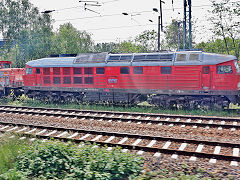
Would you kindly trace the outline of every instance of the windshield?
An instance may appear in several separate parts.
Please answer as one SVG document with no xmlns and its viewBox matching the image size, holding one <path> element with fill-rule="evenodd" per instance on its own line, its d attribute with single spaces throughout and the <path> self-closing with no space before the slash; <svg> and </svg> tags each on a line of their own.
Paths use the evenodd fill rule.
<svg viewBox="0 0 240 180">
<path fill-rule="evenodd" d="M 237 72 L 239 73 L 240 71 L 239 64 L 238 66 L 238 61 L 235 61 L 234 64 Z"/>
<path fill-rule="evenodd" d="M 3 68 L 10 68 L 10 64 L 9 63 L 5 63 L 4 65 L 3 63 Z"/>
</svg>

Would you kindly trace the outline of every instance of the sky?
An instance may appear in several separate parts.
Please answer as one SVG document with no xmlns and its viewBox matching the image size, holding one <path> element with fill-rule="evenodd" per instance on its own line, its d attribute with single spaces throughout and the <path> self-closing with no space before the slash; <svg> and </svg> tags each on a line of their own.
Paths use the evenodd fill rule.
<svg viewBox="0 0 240 180">
<path fill-rule="evenodd" d="M 33 5 L 39 8 L 40 11 L 49 10 L 56 10 L 50 14 L 55 21 L 53 25 L 56 32 L 60 25 L 69 22 L 73 24 L 73 26 L 79 30 L 84 30 L 90 33 L 93 39 L 96 43 L 101 42 L 119 42 L 125 40 L 132 40 L 139 34 L 145 30 L 157 30 L 158 18 L 159 13 L 154 12 L 153 8 L 159 8 L 160 0 L 99 0 L 96 2 L 102 6 L 86 6 L 89 10 L 84 10 L 84 3 L 77 0 L 29 0 Z M 208 30 L 211 26 L 207 19 L 209 16 L 208 10 L 211 10 L 211 4 L 210 0 L 192 0 L 192 15 L 195 22 L 196 41 L 198 42 L 205 41 L 212 36 Z M 171 0 L 164 0 L 165 3 L 162 4 L 163 14 L 163 24 L 164 28 L 171 23 L 172 19 L 176 19 L 182 22 L 183 16 L 183 0 L 173 0 L 173 5 Z M 162 32 L 160 36 L 164 36 L 164 32 Z M 124 15 L 121 13 L 128 13 L 128 15 Z M 152 19 L 152 22 L 148 21 Z M 91 10 L 96 12 L 89 11 Z"/>
</svg>

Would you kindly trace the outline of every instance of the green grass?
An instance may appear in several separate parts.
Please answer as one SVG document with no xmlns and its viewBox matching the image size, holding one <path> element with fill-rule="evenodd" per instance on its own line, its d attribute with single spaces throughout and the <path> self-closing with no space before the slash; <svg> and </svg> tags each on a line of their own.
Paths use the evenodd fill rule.
<svg viewBox="0 0 240 180">
<path fill-rule="evenodd" d="M 19 138 L 9 139 L 9 137 L 10 136 L 6 135 L 2 138 L 0 138 L 0 174 L 2 174 L 6 172 L 10 169 L 14 168 L 16 159 L 17 159 L 17 156 L 27 149 L 28 149 L 29 145 L 29 144 L 24 141 L 19 140 Z"/>
<path fill-rule="evenodd" d="M 235 117 L 240 115 L 238 112 L 231 112 L 220 110 L 204 110 L 200 109 L 192 110 L 174 109 L 176 110 L 168 109 L 161 109 L 157 107 L 153 106 L 150 106 L 143 103 L 141 105 L 133 106 L 119 106 L 107 104 L 103 105 L 104 104 L 97 104 L 81 103 L 83 104 L 75 103 L 70 103 L 66 104 L 60 103 L 48 103 L 30 99 L 24 96 L 23 96 L 13 101 L 11 98 L 1 99 L 0 101 L 2 104 L 20 106 L 42 107 L 53 108 L 71 109 L 90 110 L 112 111 L 129 112 L 151 113 L 168 114 L 173 114 L 190 115 L 194 115 L 215 116 Z M 236 106 L 231 105 L 232 108 L 238 108 L 240 107 Z"/>
</svg>

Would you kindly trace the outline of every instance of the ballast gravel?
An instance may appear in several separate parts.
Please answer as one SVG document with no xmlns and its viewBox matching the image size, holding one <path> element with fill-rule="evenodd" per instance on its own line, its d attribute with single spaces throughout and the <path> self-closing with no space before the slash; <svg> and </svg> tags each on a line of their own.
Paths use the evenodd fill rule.
<svg viewBox="0 0 240 180">
<path fill-rule="evenodd" d="M 208 129 L 201 127 L 194 128 L 190 126 L 183 127 L 175 125 L 174 126 L 153 124 L 141 124 L 122 122 L 116 122 L 100 121 L 87 119 L 83 120 L 79 119 L 69 118 L 42 116 L 32 116 L 20 114 L 16 114 L 0 113 L 0 122 L 12 122 L 26 124 L 60 127 L 74 128 L 79 129 L 103 131 L 136 134 L 180 138 L 215 141 L 238 143 L 240 142 L 240 129 L 233 131 L 230 129 L 224 129 L 220 130 L 217 128 L 210 128 Z M 198 159 L 195 161 L 190 161 L 188 156 L 178 156 L 177 159 L 172 158 L 171 155 L 162 154 L 158 157 L 154 157 L 152 153 L 144 153 L 145 163 L 146 169 L 157 170 L 168 169 L 168 171 L 174 173 L 177 171 L 185 172 L 186 170 L 190 174 L 195 174 L 199 171 L 203 171 L 202 176 L 209 177 L 213 177 L 221 179 L 227 179 L 231 178 L 236 179 L 240 179 L 240 162 L 238 167 L 228 165 L 230 162 L 217 160 L 216 164 L 209 163 L 209 160 L 196 158 Z M 171 149 L 178 149 L 180 144 L 174 144 Z M 213 147 L 206 148 L 202 151 L 214 151 Z M 228 155 L 231 155 L 231 150 L 222 148 L 222 150 L 226 151 Z M 187 150 L 194 150 L 197 146 L 189 146 Z M 145 141 L 140 144 L 147 146 L 149 142 Z M 110 137 L 106 137 L 100 141 L 104 141 Z M 113 142 L 120 140 L 114 138 Z M 89 136 L 86 140 L 92 140 Z M 133 143 L 134 139 L 130 142 Z"/>
</svg>

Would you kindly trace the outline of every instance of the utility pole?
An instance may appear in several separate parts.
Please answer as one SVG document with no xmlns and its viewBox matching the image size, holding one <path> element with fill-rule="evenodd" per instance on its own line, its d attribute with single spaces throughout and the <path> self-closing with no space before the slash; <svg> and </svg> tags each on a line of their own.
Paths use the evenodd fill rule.
<svg viewBox="0 0 240 180">
<path fill-rule="evenodd" d="M 183 49 L 186 49 L 186 10 L 187 4 L 186 0 L 184 0 L 184 13 L 183 28 Z"/>
<path fill-rule="evenodd" d="M 191 6 L 191 0 L 188 0 L 189 12 L 189 49 L 192 49 L 192 30 L 191 15 L 191 8 L 192 4 Z"/>
<path fill-rule="evenodd" d="M 160 51 L 161 50 L 160 45 L 160 34 L 162 30 L 163 32 L 163 28 L 162 15 L 162 3 L 166 3 L 164 1 L 160 0 L 160 7 L 158 19 L 158 51 Z M 153 11 L 157 12 L 159 11 L 155 8 L 153 8 Z M 160 27 L 161 25 L 161 29 Z"/>
<path fill-rule="evenodd" d="M 158 16 L 158 52 L 160 52 L 160 16 Z"/>
<path fill-rule="evenodd" d="M 180 32 L 179 28 L 180 28 L 181 21 L 177 21 L 178 31 L 178 52 L 180 48 Z"/>
<path fill-rule="evenodd" d="M 184 0 L 184 13 L 183 28 L 184 33 L 183 36 L 183 49 L 186 49 L 187 47 L 187 37 L 186 39 L 187 29 L 186 25 L 187 17 L 186 19 L 187 15 L 186 16 L 187 12 L 187 10 L 186 9 L 188 4 L 189 8 L 189 12 L 188 10 L 189 16 L 189 21 L 188 19 L 189 23 L 189 44 L 188 49 L 192 49 L 192 25 L 191 21 L 192 17 L 192 11 L 191 13 L 192 5 L 191 0 Z"/>
</svg>

